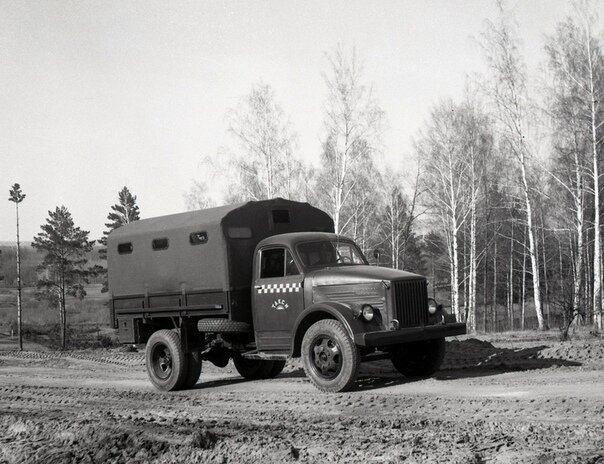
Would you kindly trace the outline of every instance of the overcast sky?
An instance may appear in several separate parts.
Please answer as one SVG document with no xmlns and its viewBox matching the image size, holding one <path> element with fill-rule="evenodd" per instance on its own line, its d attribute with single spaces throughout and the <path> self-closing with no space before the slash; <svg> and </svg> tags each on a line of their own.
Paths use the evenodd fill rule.
<svg viewBox="0 0 604 464">
<path fill-rule="evenodd" d="M 0 1 L 0 191 L 0 240 L 14 240 L 14 204 L 7 201 L 9 186 L 18 181 L 28 196 L 21 206 L 21 239 L 30 241 L 47 217 L 47 211 L 59 205 L 68 206 L 78 226 L 91 231 L 91 238 L 99 238 L 110 206 L 116 202 L 118 190 L 126 184 L 138 197 L 143 218 L 184 211 L 183 193 L 194 178 L 203 178 L 201 157 L 215 155 L 227 141 L 225 113 L 258 82 L 270 83 L 299 136 L 300 155 L 315 162 L 319 156 L 322 112 L 325 90 L 321 74 L 326 66 L 325 54 L 339 43 L 356 48 L 388 121 L 382 166 L 404 166 L 411 150 L 412 138 L 427 117 L 430 106 L 443 97 L 460 98 L 467 75 L 482 71 L 485 65 L 476 39 L 484 28 L 484 18 L 495 18 L 495 4 L 486 0 L 464 1 L 247 1 L 137 2 L 120 0 L 86 1 Z M 520 26 L 526 60 L 533 72 L 543 60 L 543 38 L 570 9 L 569 2 L 524 0 L 514 3 Z"/>
</svg>

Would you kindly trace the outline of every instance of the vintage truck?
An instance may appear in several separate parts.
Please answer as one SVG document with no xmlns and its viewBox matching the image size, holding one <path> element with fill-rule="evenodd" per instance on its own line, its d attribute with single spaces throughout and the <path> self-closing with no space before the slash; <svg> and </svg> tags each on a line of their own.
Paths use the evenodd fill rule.
<svg viewBox="0 0 604 464">
<path fill-rule="evenodd" d="M 333 221 L 326 213 L 307 204 L 277 198 L 141 220 L 114 230 L 108 237 L 108 276 L 111 295 L 111 318 L 123 344 L 146 344 L 146 367 L 150 380 L 158 389 L 167 391 L 189 388 L 198 383 L 203 359 L 225 368 L 231 358 L 240 375 L 248 379 L 265 379 L 279 375 L 288 357 L 301 357 L 305 372 L 316 387 L 327 392 L 345 391 L 354 385 L 360 362 L 388 357 L 399 372 L 406 376 L 428 376 L 438 369 L 444 357 L 444 337 L 465 334 L 466 328 L 428 296 L 426 278 L 408 272 L 370 265 L 358 246 L 351 240 L 334 233 Z"/>
</svg>

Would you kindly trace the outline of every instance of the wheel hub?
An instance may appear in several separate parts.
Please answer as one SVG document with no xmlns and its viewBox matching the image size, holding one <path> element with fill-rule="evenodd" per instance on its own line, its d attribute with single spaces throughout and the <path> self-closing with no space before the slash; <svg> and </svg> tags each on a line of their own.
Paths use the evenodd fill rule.
<svg viewBox="0 0 604 464">
<path fill-rule="evenodd" d="M 162 379 L 165 379 L 169 377 L 172 371 L 172 358 L 171 353 L 168 347 L 164 345 L 159 345 L 154 348 L 152 359 L 154 371 L 157 376 Z"/>
<path fill-rule="evenodd" d="M 334 379 L 339 373 L 342 366 L 342 360 L 340 348 L 336 341 L 328 336 L 320 336 L 313 342 L 311 350 L 311 356 L 316 372 L 321 376 L 327 379 Z"/>
</svg>

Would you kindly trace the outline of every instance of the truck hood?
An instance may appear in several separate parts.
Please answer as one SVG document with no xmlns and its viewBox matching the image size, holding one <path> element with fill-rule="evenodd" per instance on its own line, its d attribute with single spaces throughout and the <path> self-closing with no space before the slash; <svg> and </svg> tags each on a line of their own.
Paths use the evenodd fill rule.
<svg viewBox="0 0 604 464">
<path fill-rule="evenodd" d="M 422 276 L 404 271 L 389 268 L 363 265 L 337 266 L 325 268 L 311 272 L 309 276 L 312 280 L 314 286 L 335 285 L 377 282 L 381 281 L 404 280 L 426 279 Z"/>
</svg>

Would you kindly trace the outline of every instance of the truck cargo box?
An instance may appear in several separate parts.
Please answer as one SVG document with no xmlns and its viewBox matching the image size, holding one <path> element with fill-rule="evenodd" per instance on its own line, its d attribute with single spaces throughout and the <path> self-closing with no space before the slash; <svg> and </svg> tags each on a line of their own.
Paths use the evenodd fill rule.
<svg viewBox="0 0 604 464">
<path fill-rule="evenodd" d="M 333 221 L 326 213 L 307 204 L 278 198 L 273 200 L 256 201 L 141 220 L 116 229 L 108 236 L 108 277 L 113 306 L 114 320 L 119 316 L 169 315 L 173 312 L 189 315 L 210 313 L 224 315 L 234 320 L 251 322 L 250 300 L 254 249 L 259 241 L 269 236 L 291 232 L 315 231 L 334 232 Z"/>
</svg>

